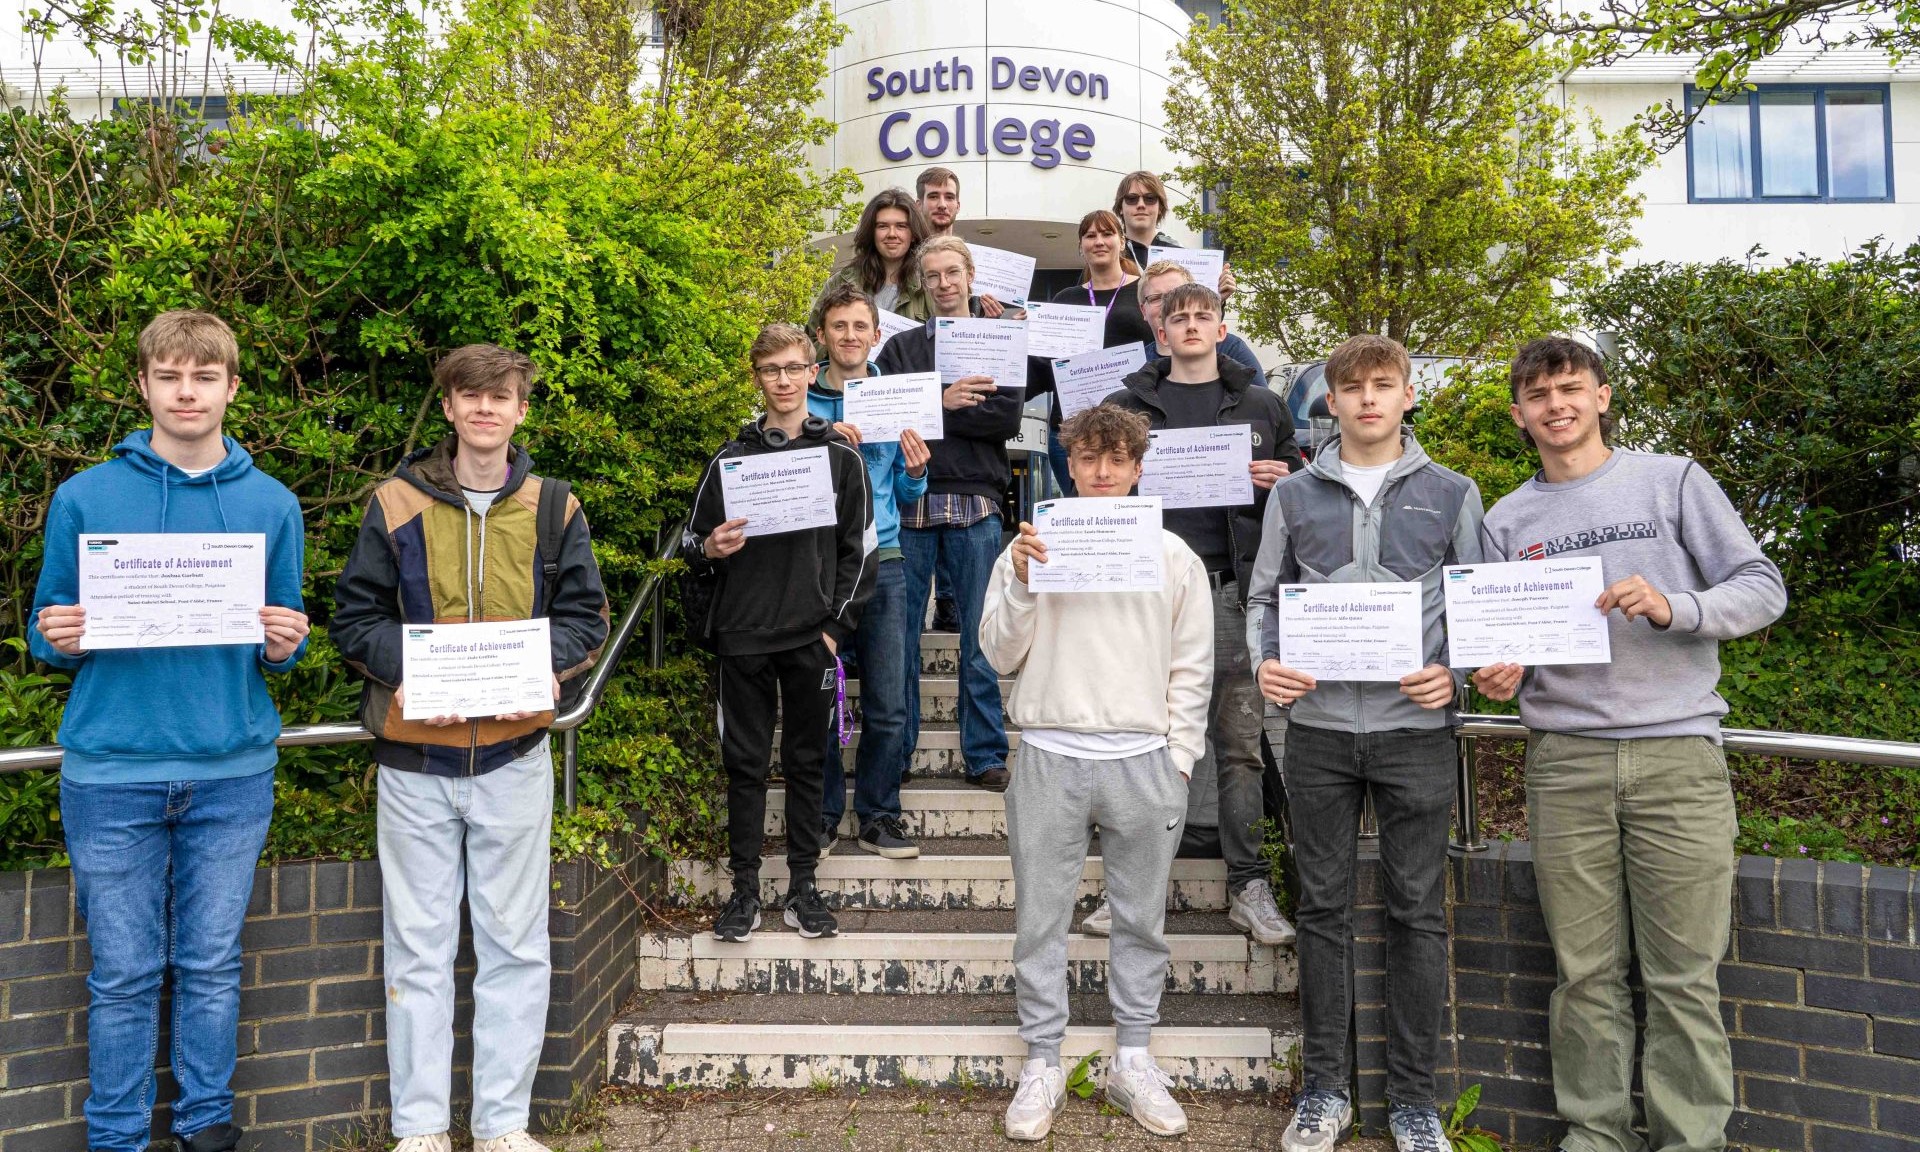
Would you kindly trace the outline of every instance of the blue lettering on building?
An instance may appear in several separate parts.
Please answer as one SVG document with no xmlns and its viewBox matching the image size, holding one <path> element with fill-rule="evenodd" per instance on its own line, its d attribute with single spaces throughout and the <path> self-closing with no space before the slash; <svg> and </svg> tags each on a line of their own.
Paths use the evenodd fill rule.
<svg viewBox="0 0 1920 1152">
<path fill-rule="evenodd" d="M 1037 169 L 1056 168 L 1064 158 L 1082 162 L 1090 160 L 1096 142 L 1094 130 L 1087 124 L 1048 118 L 1029 121 L 1011 115 L 989 122 L 987 104 L 961 104 L 946 110 L 923 109 L 917 124 L 915 112 L 895 111 L 882 118 L 877 139 L 881 153 L 890 162 L 904 162 L 916 155 L 930 160 L 947 154 L 1026 156 Z M 1009 57 L 995 56 L 989 61 L 986 79 L 991 90 L 1055 94 L 1104 101 L 1110 99 L 1110 82 L 1104 74 L 1075 68 L 1022 65 Z M 870 68 L 866 75 L 868 102 L 914 94 L 975 91 L 975 69 L 956 57 L 906 69 Z"/>
</svg>

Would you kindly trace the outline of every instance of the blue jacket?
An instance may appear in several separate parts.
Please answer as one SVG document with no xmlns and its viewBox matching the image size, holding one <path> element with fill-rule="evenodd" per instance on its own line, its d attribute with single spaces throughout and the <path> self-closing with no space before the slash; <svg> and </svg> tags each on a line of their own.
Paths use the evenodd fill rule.
<svg viewBox="0 0 1920 1152">
<path fill-rule="evenodd" d="M 899 549 L 900 507 L 912 505 L 926 493 L 927 475 L 925 471 L 918 477 L 911 476 L 897 442 L 861 443 L 859 449 L 865 462 L 874 503 L 873 521 L 879 549 L 897 554 Z M 844 394 L 824 388 L 818 381 L 825 375 L 826 365 L 823 361 L 808 392 L 808 409 L 810 414 L 832 422 L 844 421 Z M 875 374 L 873 364 L 868 365 L 869 374 Z"/>
<path fill-rule="evenodd" d="M 99 650 L 72 657 L 56 650 L 30 624 L 29 645 L 35 658 L 76 673 L 57 739 L 64 749 L 63 775 L 77 783 L 129 783 L 238 778 L 273 769 L 281 723 L 261 671 L 288 672 L 303 655 L 305 643 L 283 662 L 267 663 L 262 645 Z M 34 613 L 44 606 L 77 604 L 78 536 L 97 533 L 263 533 L 268 545 L 266 603 L 301 610 L 304 528 L 297 500 L 282 484 L 254 468 L 250 455 L 232 439 L 226 439 L 227 457 L 211 471 L 190 478 L 152 451 L 149 430 L 132 433 L 114 449 L 115 459 L 75 475 L 58 488 L 48 510 L 45 555 L 34 601 Z"/>
</svg>

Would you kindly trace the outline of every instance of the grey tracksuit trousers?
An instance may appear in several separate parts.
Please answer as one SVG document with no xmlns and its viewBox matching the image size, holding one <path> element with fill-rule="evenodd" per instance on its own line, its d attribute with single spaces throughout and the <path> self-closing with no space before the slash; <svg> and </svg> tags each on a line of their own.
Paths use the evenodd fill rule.
<svg viewBox="0 0 1920 1152">
<path fill-rule="evenodd" d="M 1006 795 L 1008 833 L 1016 890 L 1016 935 L 1014 947 L 1020 1032 L 1030 1056 L 1057 1064 L 1068 1020 L 1067 941 L 1078 886 L 1085 865 L 1091 825 L 1099 825 L 1106 888 L 1112 916 L 1108 988 L 1119 1046 L 1145 1046 L 1156 1021 L 1170 954 L 1163 937 L 1169 869 L 1182 836 L 1188 786 L 1165 749 L 1121 759 L 1093 760 L 1059 755 L 1025 743 Z"/>
</svg>

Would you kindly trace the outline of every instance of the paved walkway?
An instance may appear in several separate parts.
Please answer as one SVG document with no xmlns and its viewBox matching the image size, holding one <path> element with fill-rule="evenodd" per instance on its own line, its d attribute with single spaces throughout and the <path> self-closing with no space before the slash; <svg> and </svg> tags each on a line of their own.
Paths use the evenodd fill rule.
<svg viewBox="0 0 1920 1152">
<path fill-rule="evenodd" d="M 1100 1106 L 1098 1094 L 1091 1100 L 1072 1099 L 1058 1120 L 1048 1144 L 1026 1145 L 1005 1141 L 999 1129 L 1010 1094 L 1004 1091 L 926 1091 L 886 1090 L 859 1096 L 850 1091 L 791 1091 L 652 1093 L 609 1105 L 598 1128 L 555 1142 L 574 1152 L 591 1152 L 597 1142 L 605 1152 L 984 1152 L 1034 1147 L 1061 1152 L 1137 1152 L 1184 1147 L 1214 1150 L 1276 1149 L 1290 1113 L 1260 1098 L 1227 1096 L 1179 1097 L 1189 1113 L 1190 1132 L 1177 1139 L 1153 1138 L 1128 1117 Z M 1343 1152 L 1392 1152 L 1391 1141 L 1364 1139 L 1342 1145 Z"/>
</svg>

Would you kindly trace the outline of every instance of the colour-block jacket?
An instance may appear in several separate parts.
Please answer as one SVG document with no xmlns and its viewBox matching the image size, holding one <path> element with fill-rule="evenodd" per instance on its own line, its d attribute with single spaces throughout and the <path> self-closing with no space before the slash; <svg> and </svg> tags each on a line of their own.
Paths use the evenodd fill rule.
<svg viewBox="0 0 1920 1152">
<path fill-rule="evenodd" d="M 458 440 L 450 435 L 436 446 L 410 454 L 370 498 L 356 543 L 340 576 L 330 635 L 347 663 L 364 676 L 361 719 L 375 737 L 375 758 L 383 766 L 449 777 L 485 774 L 536 747 L 555 717 L 551 709 L 517 722 L 483 718 L 441 728 L 403 719 L 393 693 L 403 680 L 403 625 L 549 618 L 554 672 L 563 682 L 586 673 L 597 659 L 609 633 L 608 603 L 591 546 L 588 524 L 578 500 L 569 495 L 557 573 L 548 588 L 537 543 L 537 511 L 542 481 L 526 451 L 513 447 L 507 482 L 484 513 L 474 513 L 452 468 Z"/>
</svg>

